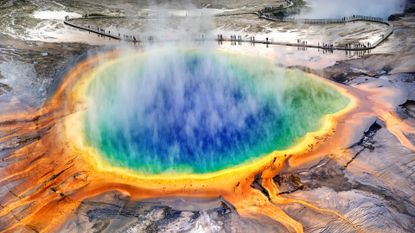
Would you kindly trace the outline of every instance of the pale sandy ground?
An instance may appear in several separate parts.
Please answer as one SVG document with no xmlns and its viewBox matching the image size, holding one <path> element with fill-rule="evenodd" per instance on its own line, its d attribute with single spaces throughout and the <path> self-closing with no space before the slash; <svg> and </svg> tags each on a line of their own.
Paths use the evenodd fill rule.
<svg viewBox="0 0 415 233">
<path fill-rule="evenodd" d="M 368 114 L 360 119 L 361 124 L 356 126 L 348 148 L 344 148 L 344 154 L 336 153 L 296 168 L 287 168 L 274 180 L 283 181 L 279 188 L 289 193 L 284 196 L 308 201 L 321 207 L 337 211 L 362 228 L 364 232 L 415 232 L 415 152 L 405 148 L 386 126 L 384 121 L 375 114 Z M 372 93 L 372 98 L 386 106 L 404 122 L 415 127 L 415 37 L 415 16 L 411 14 L 395 22 L 395 32 L 388 40 L 369 54 L 362 56 L 357 54 L 347 55 L 343 52 L 325 54 L 315 48 L 300 52 L 296 47 L 249 45 L 234 46 L 226 43 L 219 48 L 230 51 L 273 58 L 276 65 L 299 68 L 342 83 L 359 91 Z M 221 200 L 192 200 L 182 199 L 135 202 L 117 193 L 109 193 L 83 202 L 70 221 L 63 227 L 62 232 L 266 232 L 288 232 L 282 225 L 265 218 L 261 221 L 241 218 L 233 208 Z M 13 38 L 13 33 L 7 30 L 8 36 L 0 36 L 0 112 L 13 112 L 39 107 L 56 86 L 68 67 L 80 60 L 86 51 L 93 51 L 96 45 L 118 45 L 119 43 L 67 27 L 56 21 L 62 30 L 55 38 L 48 38 L 53 29 L 48 29 L 42 41 L 24 41 Z M 332 40 L 336 42 L 367 40 L 378 35 L 385 26 L 374 24 L 358 23 L 339 26 L 313 26 L 271 23 L 260 21 L 253 16 L 215 21 L 223 33 L 261 33 L 265 36 L 294 40 L 298 37 L 310 40 Z M 303 224 L 305 232 L 357 232 L 351 226 L 329 215 L 321 214 L 299 204 L 281 206 L 292 217 Z M 0 201 L 14 189 L 18 182 L 0 186 Z M 60 41 L 62 34 L 66 38 L 65 42 L 84 42 L 84 44 L 74 43 L 50 43 Z M 415 134 L 406 134 L 410 141 L 415 142 Z M 45 21 L 33 24 L 23 25 L 33 28 Z M 0 144 L 0 158 L 6 155 Z M 0 160 L 0 168 L 6 165 Z M 105 23 L 113 26 L 113 21 Z M 119 28 L 126 27 L 121 22 Z M 0 227 L 3 220 L 0 216 Z M 241 3 L 235 0 L 233 4 Z M 69 31 L 71 36 L 66 36 Z"/>
</svg>

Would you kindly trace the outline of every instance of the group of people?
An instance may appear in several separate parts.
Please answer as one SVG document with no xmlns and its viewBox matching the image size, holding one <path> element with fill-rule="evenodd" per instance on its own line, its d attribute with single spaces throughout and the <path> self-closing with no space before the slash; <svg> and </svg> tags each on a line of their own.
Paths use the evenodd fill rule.
<svg viewBox="0 0 415 233">
<path fill-rule="evenodd" d="M 324 49 L 328 49 L 333 50 L 334 48 L 334 44 L 332 43 L 324 43 L 322 42 L 320 46 L 320 42 L 318 42 L 318 47 L 320 47 Z"/>
<path fill-rule="evenodd" d="M 137 40 L 135 36 L 131 35 L 123 35 L 124 40 L 131 40 L 136 42 Z M 119 32 L 119 37 L 121 40 L 120 34 Z"/>
<path fill-rule="evenodd" d="M 231 41 L 242 41 L 242 36 L 237 35 L 239 36 L 235 35 L 231 35 L 230 37 Z"/>
<path fill-rule="evenodd" d="M 366 49 L 371 48 L 371 44 L 370 42 L 364 43 L 362 43 L 358 42 L 360 43 L 350 44 L 346 44 L 345 47 L 347 49 Z"/>
<path fill-rule="evenodd" d="M 233 43 L 237 43 L 235 42 L 242 43 L 243 41 L 243 37 L 239 35 L 232 35 L 230 37 L 230 41 Z M 218 34 L 217 36 L 217 40 L 220 42 L 223 42 L 225 40 L 222 34 Z M 249 40 L 252 44 L 254 44 L 256 43 L 256 39 L 255 36 L 251 36 L 250 35 Z M 265 43 L 268 44 L 271 42 L 269 38 L 267 36 L 265 39 Z"/>
<path fill-rule="evenodd" d="M 346 55 L 351 56 L 359 56 L 359 57 L 364 55 L 366 54 L 370 54 L 371 52 L 371 50 L 357 50 L 353 51 L 351 50 L 347 50 L 345 51 Z"/>
<path fill-rule="evenodd" d="M 242 36 L 232 35 L 230 37 L 232 45 L 236 45 L 238 41 L 239 46 L 242 42 Z"/>
<path fill-rule="evenodd" d="M 308 45 L 308 41 L 304 40 L 297 39 L 297 43 L 298 45 L 307 46 Z"/>
<path fill-rule="evenodd" d="M 118 33 L 117 37 L 120 39 L 129 40 L 136 42 L 138 41 L 136 37 L 137 36 L 131 35 L 121 35 L 121 33 Z M 98 27 L 97 28 L 96 32 L 101 33 L 99 34 L 104 34 L 111 35 L 111 31 L 110 30 L 106 31 L 105 29 Z M 91 26 L 89 25 L 86 26 L 88 27 L 86 28 L 91 29 Z"/>
</svg>

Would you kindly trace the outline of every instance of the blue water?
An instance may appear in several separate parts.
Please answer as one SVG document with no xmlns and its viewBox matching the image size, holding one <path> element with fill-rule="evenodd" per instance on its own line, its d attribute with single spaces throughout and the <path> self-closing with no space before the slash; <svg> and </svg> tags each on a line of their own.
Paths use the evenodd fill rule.
<svg viewBox="0 0 415 233">
<path fill-rule="evenodd" d="M 143 60 L 128 61 L 126 66 L 131 68 L 122 78 L 113 76 L 125 69 L 125 65 L 115 64 L 100 74 L 90 88 L 89 95 L 92 100 L 86 119 L 87 138 L 108 160 L 119 166 L 125 166 L 146 173 L 162 173 L 167 171 L 203 173 L 215 171 L 240 164 L 276 150 L 287 148 L 308 131 L 317 129 L 322 115 L 336 111 L 345 105 L 346 101 L 335 91 L 319 83 L 308 81 L 298 81 L 298 77 L 293 78 L 293 85 L 282 80 L 284 72 L 266 63 L 255 67 L 249 60 L 245 61 L 215 54 L 207 55 L 193 52 L 179 55 L 167 53 L 163 55 L 162 63 L 150 57 Z M 306 93 L 314 88 L 322 93 Z M 308 102 L 309 97 L 317 99 Z M 298 72 L 301 77 L 305 74 Z"/>
</svg>

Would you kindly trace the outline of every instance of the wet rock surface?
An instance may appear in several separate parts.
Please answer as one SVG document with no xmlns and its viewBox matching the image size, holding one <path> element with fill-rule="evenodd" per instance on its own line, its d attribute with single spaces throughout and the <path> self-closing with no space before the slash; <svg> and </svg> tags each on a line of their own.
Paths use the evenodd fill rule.
<svg viewBox="0 0 415 233">
<path fill-rule="evenodd" d="M 47 98 L 54 90 L 59 83 L 61 78 L 63 78 L 71 65 L 81 60 L 83 56 L 86 56 L 88 49 L 92 54 L 95 47 L 85 44 L 80 44 L 74 43 L 70 44 L 62 43 L 30 42 L 13 39 L 6 36 L 0 36 L 0 106 L 2 113 L 15 112 L 27 109 L 32 109 L 37 108 L 42 105 Z"/>
<path fill-rule="evenodd" d="M 415 101 L 413 100 L 407 100 L 405 103 L 399 106 L 398 111 L 402 117 L 406 118 L 408 117 L 415 118 Z"/>
<path fill-rule="evenodd" d="M 285 171 L 274 178 L 280 189 L 290 197 L 312 202 L 323 208 L 334 209 L 338 211 L 367 232 L 415 232 L 415 201 L 414 197 L 415 189 L 415 152 L 404 148 L 399 140 L 387 130 L 383 122 L 378 119 L 373 119 L 367 122 L 368 130 L 364 131 L 360 140 L 344 150 L 350 151 L 350 157 L 338 154 L 327 155 L 325 159 L 305 166 L 301 168 Z M 388 90 L 398 95 L 397 99 L 384 97 L 393 107 L 402 120 L 411 125 L 415 125 L 414 110 L 414 66 L 408 61 L 415 57 L 411 46 L 399 49 L 399 51 L 381 54 L 367 55 L 362 58 L 340 61 L 334 65 L 320 70 L 310 70 L 340 83 L 358 88 L 362 85 L 372 85 L 379 89 Z M 356 232 L 356 230 L 343 222 L 323 216 L 301 205 L 286 207 L 286 211 L 304 223 L 305 232 Z M 403 25 L 412 20 L 404 17 L 398 20 L 398 25 Z M 399 41 L 404 33 L 401 28 L 394 38 Z M 386 41 L 385 47 L 394 46 L 396 42 Z M 413 142 L 414 136 L 409 134 L 408 138 Z"/>
<path fill-rule="evenodd" d="M 223 199 L 219 198 L 215 199 L 185 199 L 187 198 L 155 199 L 138 202 L 129 199 L 118 193 L 109 193 L 83 202 L 76 212 L 74 219 L 62 228 L 62 232 L 147 232 L 151 233 L 160 232 L 246 232 L 254 232 L 259 230 L 262 232 L 275 232 L 275 230 L 284 231 L 282 226 L 266 218 L 261 222 L 253 220 L 241 218 L 230 204 Z"/>
<path fill-rule="evenodd" d="M 343 161 L 334 157 L 325 159 L 315 164 L 291 171 L 284 172 L 278 177 L 288 177 L 283 184 L 279 186 L 282 190 L 286 189 L 290 197 L 312 202 L 323 208 L 334 209 L 338 211 L 351 221 L 359 226 L 365 232 L 414 232 L 415 216 L 415 203 L 413 198 L 415 177 L 415 162 L 414 153 L 403 148 L 398 140 L 375 121 L 360 142 L 351 148 L 354 154 L 351 160 Z M 305 232 L 357 232 L 353 228 L 343 222 L 329 216 L 313 217 L 318 213 L 303 206 L 293 206 L 285 208 L 297 218 L 311 223 L 307 228 L 305 224 Z"/>
</svg>

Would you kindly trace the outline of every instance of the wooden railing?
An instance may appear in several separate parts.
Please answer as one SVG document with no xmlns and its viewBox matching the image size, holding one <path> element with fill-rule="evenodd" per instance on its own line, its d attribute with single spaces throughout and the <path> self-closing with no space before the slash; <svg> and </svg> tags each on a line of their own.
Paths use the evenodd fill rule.
<svg viewBox="0 0 415 233">
<path fill-rule="evenodd" d="M 374 43 L 347 45 L 340 46 L 338 45 L 319 43 L 317 45 L 305 43 L 301 40 L 296 43 L 284 42 L 275 42 L 270 38 L 260 40 L 256 40 L 254 36 L 247 38 L 243 38 L 237 35 L 228 37 L 218 36 L 216 39 L 212 38 L 208 38 L 196 39 L 199 40 L 215 40 L 219 42 L 228 41 L 235 44 L 238 43 L 252 43 L 269 44 L 313 48 L 318 48 L 326 50 L 344 50 L 357 51 L 370 50 L 375 48 L 389 37 L 393 32 L 393 25 L 389 22 L 381 18 L 368 16 L 356 15 L 350 17 L 323 19 L 310 19 L 288 18 L 282 18 L 274 17 L 272 13 L 271 14 L 272 9 L 267 9 L 256 12 L 259 18 L 272 21 L 311 24 L 342 24 L 359 21 L 364 21 L 384 24 L 388 26 L 388 28 Z M 100 14 L 91 14 L 76 18 L 66 17 L 64 23 L 67 25 L 78 29 L 88 31 L 103 36 L 118 40 L 122 40 L 137 43 L 147 41 L 153 42 L 155 38 L 150 36 L 146 38 L 141 38 L 130 35 L 122 35 L 118 33 L 112 33 L 102 28 L 90 26 L 85 26 L 74 23 L 75 20 L 115 18 L 128 18 L 130 17 L 118 16 L 108 16 Z M 287 4 L 286 8 L 292 7 L 295 4 L 290 0 L 286 0 Z M 145 18 L 143 17 L 133 17 L 136 18 Z M 216 16 L 224 16 L 220 14 Z M 248 14 L 249 12 L 244 13 Z"/>
</svg>

